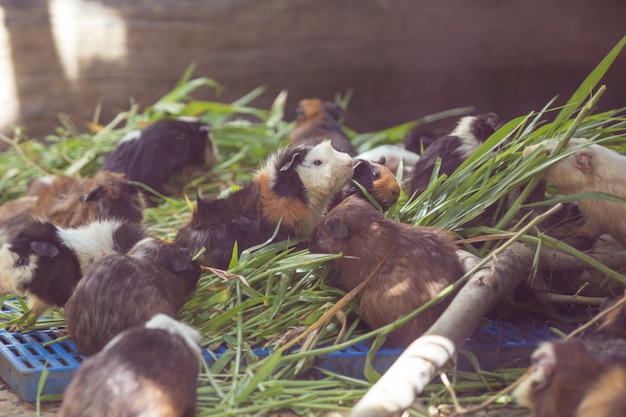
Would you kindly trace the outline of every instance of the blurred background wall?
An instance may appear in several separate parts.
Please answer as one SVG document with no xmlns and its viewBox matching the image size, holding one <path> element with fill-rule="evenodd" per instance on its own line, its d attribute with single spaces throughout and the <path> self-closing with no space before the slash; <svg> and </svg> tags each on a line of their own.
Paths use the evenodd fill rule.
<svg viewBox="0 0 626 417">
<path fill-rule="evenodd" d="M 23 125 L 28 136 L 40 138 L 54 131 L 60 113 L 67 113 L 76 120 L 90 120 L 100 104 L 100 122 L 109 122 L 117 112 L 128 110 L 132 100 L 146 107 L 171 90 L 191 62 L 196 64 L 195 76 L 208 76 L 226 87 L 220 97 L 207 88 L 202 98 L 229 102 L 262 85 L 268 89 L 253 105 L 267 108 L 282 88 L 288 90 L 287 117 L 292 118 L 298 99 L 312 97 L 334 100 L 334 94 L 354 90 L 345 123 L 359 132 L 377 130 L 442 110 L 471 105 L 479 112 L 494 111 L 506 120 L 541 108 L 556 94 L 564 102 L 605 54 L 626 34 L 626 0 L 609 0 L 285 0 L 0 0 L 0 130 L 7 133 L 12 124 Z M 603 81 L 609 87 L 600 104 L 603 109 L 626 106 L 626 56 L 621 55 Z"/>
</svg>

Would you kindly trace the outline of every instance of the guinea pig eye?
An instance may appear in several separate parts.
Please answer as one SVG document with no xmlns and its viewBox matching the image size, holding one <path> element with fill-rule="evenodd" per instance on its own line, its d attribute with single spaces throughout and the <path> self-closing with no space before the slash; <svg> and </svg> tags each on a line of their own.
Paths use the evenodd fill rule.
<svg viewBox="0 0 626 417">
<path fill-rule="evenodd" d="M 20 257 L 15 261 L 14 266 L 16 267 L 20 267 L 25 265 L 28 263 L 28 259 L 25 257 Z"/>
<path fill-rule="evenodd" d="M 313 161 L 313 163 L 315 166 L 319 166 L 322 165 L 323 162 L 321 160 L 317 159 Z"/>
<path fill-rule="evenodd" d="M 371 176 L 373 180 L 376 180 L 380 178 L 380 175 L 378 171 L 372 171 Z"/>
</svg>

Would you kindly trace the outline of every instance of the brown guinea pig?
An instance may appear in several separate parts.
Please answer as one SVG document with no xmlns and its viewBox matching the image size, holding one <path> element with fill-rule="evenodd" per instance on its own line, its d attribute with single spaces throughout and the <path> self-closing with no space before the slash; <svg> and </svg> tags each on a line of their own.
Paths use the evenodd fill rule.
<svg viewBox="0 0 626 417">
<path fill-rule="evenodd" d="M 354 171 L 352 180 L 339 192 L 335 194 L 329 208 L 333 208 L 350 195 L 355 195 L 367 200 L 366 196 L 361 189 L 355 182 L 362 186 L 372 198 L 376 201 L 383 211 L 387 211 L 399 199 L 401 188 L 396 178 L 389 168 L 385 166 L 386 159 L 384 155 L 376 162 L 360 159 L 354 159 Z"/>
<path fill-rule="evenodd" d="M 138 417 L 142 416 L 163 417 L 178 417 L 193 416 L 195 412 L 197 381 L 200 367 L 201 351 L 198 345 L 200 340 L 198 331 L 163 314 L 157 314 L 144 325 L 128 329 L 109 342 L 102 351 L 85 361 L 76 372 L 65 392 L 58 417 Z"/>
<path fill-rule="evenodd" d="M 289 136 L 289 140 L 292 145 L 306 144 L 307 145 L 314 145 L 326 140 L 331 139 L 332 147 L 338 151 L 347 153 L 352 156 L 355 156 L 357 152 L 347 135 L 342 130 L 339 121 L 344 112 L 337 104 L 329 102 L 323 102 L 319 99 L 305 99 L 300 101 L 297 109 L 296 126 Z"/>
<path fill-rule="evenodd" d="M 141 222 L 145 205 L 143 197 L 138 187 L 125 179 L 124 174 L 105 171 L 101 171 L 91 178 L 83 178 L 71 176 L 58 177 L 48 185 L 41 188 L 32 211 L 34 217 L 46 219 L 61 227 L 78 227 L 96 220 L 113 219 L 135 222 Z"/>
<path fill-rule="evenodd" d="M 379 328 L 420 307 L 462 276 L 463 271 L 450 235 L 438 227 L 419 227 L 394 221 L 387 218 L 370 204 L 359 197 L 350 196 L 326 215 L 314 230 L 309 243 L 310 251 L 316 253 L 343 253 L 343 257 L 334 261 L 334 265 L 340 274 L 343 281 L 341 286 L 344 291 L 351 291 L 366 278 L 391 251 L 384 263 L 358 295 L 360 310 L 365 321 L 373 328 Z M 447 303 L 442 302 L 428 309 L 388 335 L 388 342 L 395 346 L 407 346 L 429 328 L 446 307 Z"/>
<path fill-rule="evenodd" d="M 90 355 L 100 351 L 111 339 L 124 330 L 144 323 L 157 313 L 161 313 L 176 317 L 188 294 L 194 290 L 200 275 L 200 266 L 192 260 L 188 250 L 155 238 L 145 238 L 133 246 L 126 254 L 116 254 L 105 257 L 95 263 L 88 269 L 64 307 L 68 330 L 80 353 Z"/>
</svg>

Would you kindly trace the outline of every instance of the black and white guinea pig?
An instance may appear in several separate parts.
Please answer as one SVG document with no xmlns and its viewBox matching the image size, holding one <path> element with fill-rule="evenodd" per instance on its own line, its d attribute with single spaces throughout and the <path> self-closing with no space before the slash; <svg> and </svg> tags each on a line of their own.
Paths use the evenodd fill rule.
<svg viewBox="0 0 626 417">
<path fill-rule="evenodd" d="M 366 196 L 361 189 L 356 183 L 360 184 L 375 201 L 379 204 L 383 211 L 387 211 L 398 199 L 401 191 L 400 186 L 395 176 L 390 169 L 385 166 L 385 156 L 381 156 L 376 162 L 360 159 L 354 159 L 354 172 L 352 180 L 340 191 L 336 193 L 329 207 L 330 210 L 346 198 L 352 194 L 367 200 Z"/>
<path fill-rule="evenodd" d="M 182 172 L 184 168 L 196 166 L 212 166 L 216 159 L 216 150 L 210 135 L 211 127 L 208 123 L 186 119 L 167 119 L 158 121 L 140 131 L 132 132 L 124 138 L 112 152 L 107 155 L 100 170 L 105 170 L 124 173 L 129 180 L 142 183 L 161 194 L 166 194 L 165 186 L 173 176 Z"/>
<path fill-rule="evenodd" d="M 197 381 L 202 357 L 199 345 L 200 337 L 196 330 L 163 314 L 157 314 L 143 325 L 126 330 L 110 341 L 102 351 L 83 362 L 74 375 L 64 394 L 62 403 L 58 413 L 58 417 L 116 417 L 120 416 L 133 417 L 147 416 L 160 417 L 190 417 L 195 415 Z"/>
<path fill-rule="evenodd" d="M 353 174 L 353 160 L 348 154 L 336 151 L 327 140 L 314 146 L 298 145 L 280 150 L 273 154 L 263 168 L 258 171 L 253 179 L 237 191 L 224 198 L 208 201 L 199 198 L 190 221 L 178 231 L 174 243 L 189 248 L 192 254 L 196 254 L 203 246 L 207 249 L 199 258 L 203 265 L 224 269 L 229 265 L 234 243 L 238 243 L 239 252 L 270 239 L 279 222 L 281 225 L 275 241 L 285 240 L 289 237 L 307 237 L 327 209 L 333 195 L 347 184 Z"/>
<path fill-rule="evenodd" d="M 75 343 L 79 352 L 85 355 L 91 355 L 101 350 L 110 340 L 123 331 L 134 326 L 142 325 L 158 312 L 172 317 L 176 317 L 186 298 L 195 288 L 201 272 L 198 263 L 192 260 L 188 250 L 159 239 L 148 237 L 138 242 L 126 254 L 112 254 L 97 261 L 88 269 L 64 307 L 68 331 Z"/>
<path fill-rule="evenodd" d="M 77 227 L 96 220 L 107 219 L 115 219 L 134 222 L 141 222 L 145 205 L 144 199 L 139 187 L 127 180 L 123 173 L 117 173 L 106 171 L 101 171 L 91 178 L 82 178 L 74 176 L 64 176 L 56 178 L 48 185 L 41 187 L 32 214 L 36 218 L 46 219 L 61 227 Z"/>
<path fill-rule="evenodd" d="M 441 158 L 441 164 L 439 170 L 439 175 L 450 175 L 467 159 L 497 130 L 499 117 L 492 112 L 478 116 L 468 116 L 461 118 L 456 127 L 450 134 L 439 138 L 428 146 L 413 168 L 411 174 L 411 179 L 408 194 L 415 197 L 420 194 L 428 187 L 437 159 Z"/>
<path fill-rule="evenodd" d="M 592 191 L 604 192 L 626 198 L 626 155 L 581 138 L 571 138 L 565 148 L 582 147 L 571 155 L 553 164 L 547 171 L 545 175 L 545 180 L 563 194 L 574 194 Z M 597 237 L 602 234 L 609 234 L 622 245 L 626 247 L 626 204 L 605 199 L 583 199 L 578 201 L 578 206 L 585 219 L 584 225 L 572 231 L 572 235 L 582 237 Z M 526 147 L 523 153 L 524 157 L 528 157 L 535 149 L 540 148 L 551 154 L 559 141 L 552 139 L 539 144 Z"/>
<path fill-rule="evenodd" d="M 437 227 L 420 227 L 393 221 L 361 198 L 350 196 L 328 213 L 318 224 L 309 241 L 309 248 L 312 253 L 342 253 L 343 257 L 333 261 L 334 266 L 341 276 L 341 288 L 347 292 L 355 288 L 370 275 L 391 251 L 384 263 L 357 296 L 362 317 L 366 323 L 375 329 L 391 323 L 400 317 L 413 311 L 429 301 L 445 288 L 459 279 L 464 273 L 456 252 L 456 248 L 449 233 Z M 388 335 L 387 341 L 389 345 L 406 347 L 430 327 L 447 306 L 447 300 L 428 309 Z"/>
<path fill-rule="evenodd" d="M 128 251 L 133 245 L 144 237 L 144 227 L 136 223 L 127 223 L 117 220 L 106 220 L 93 222 L 79 228 L 61 228 L 48 221 L 34 219 L 26 224 L 21 231 L 0 249 L 0 293 L 28 296 L 28 305 L 35 319 L 53 306 L 62 307 L 69 298 L 78 282 L 93 262 L 112 253 Z"/>
<path fill-rule="evenodd" d="M 330 139 L 333 147 L 338 151 L 347 153 L 352 156 L 356 155 L 356 149 L 348 137 L 341 129 L 340 120 L 343 115 L 343 111 L 337 104 L 330 102 L 323 102 L 319 99 L 304 99 L 300 101 L 296 111 L 297 115 L 296 120 L 296 126 L 289 136 L 289 140 L 292 145 L 314 145 L 326 140 Z"/>
</svg>

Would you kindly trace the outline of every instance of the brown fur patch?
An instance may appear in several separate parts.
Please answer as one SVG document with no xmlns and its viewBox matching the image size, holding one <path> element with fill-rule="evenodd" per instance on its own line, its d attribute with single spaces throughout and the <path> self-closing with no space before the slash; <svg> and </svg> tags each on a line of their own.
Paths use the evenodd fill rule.
<svg viewBox="0 0 626 417">
<path fill-rule="evenodd" d="M 261 212 L 263 219 L 273 225 L 277 225 L 282 216 L 281 228 L 292 228 L 294 236 L 301 236 L 307 233 L 310 220 L 311 211 L 304 201 L 294 198 L 280 197 L 272 192 L 269 174 L 266 172 L 261 172 L 254 179 L 260 189 Z"/>
<path fill-rule="evenodd" d="M 610 369 L 602 375 L 594 386 L 587 394 L 581 403 L 576 413 L 576 417 L 622 417 L 626 415 L 626 369 L 620 366 Z"/>
<path fill-rule="evenodd" d="M 398 200 L 400 193 L 400 186 L 390 169 L 385 166 L 378 164 L 380 178 L 374 182 L 373 192 L 372 196 L 376 199 L 383 208 L 389 208 Z"/>
</svg>

